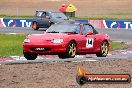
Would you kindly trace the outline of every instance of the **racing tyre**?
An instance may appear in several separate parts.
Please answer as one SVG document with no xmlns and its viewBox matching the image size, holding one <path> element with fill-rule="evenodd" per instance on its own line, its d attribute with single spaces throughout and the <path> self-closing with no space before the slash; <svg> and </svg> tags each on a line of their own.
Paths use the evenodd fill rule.
<svg viewBox="0 0 132 88">
<path fill-rule="evenodd" d="M 76 54 L 77 50 L 77 46 L 76 46 L 75 42 L 71 41 L 68 45 L 66 51 L 66 53 L 62 54 L 58 54 L 59 58 L 63 58 L 61 59 L 66 58 L 74 58 Z"/>
<path fill-rule="evenodd" d="M 23 51 L 24 57 L 28 60 L 35 60 L 37 58 L 37 54 L 33 54 Z"/>
<path fill-rule="evenodd" d="M 32 24 L 32 28 L 35 30 L 38 30 L 40 28 L 37 26 L 37 22 L 33 22 Z"/>
<path fill-rule="evenodd" d="M 60 54 L 59 52 L 58 57 L 63 59 L 66 58 L 65 54 L 61 53 Z"/>
<path fill-rule="evenodd" d="M 106 57 L 108 53 L 108 42 L 106 41 L 104 41 L 101 46 L 100 48 L 100 52 L 95 55 L 98 57 Z"/>
</svg>

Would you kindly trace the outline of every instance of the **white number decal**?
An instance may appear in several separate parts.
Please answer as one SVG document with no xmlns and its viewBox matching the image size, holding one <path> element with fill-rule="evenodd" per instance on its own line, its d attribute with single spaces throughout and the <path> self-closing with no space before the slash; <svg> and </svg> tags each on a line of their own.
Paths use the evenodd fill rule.
<svg viewBox="0 0 132 88">
<path fill-rule="evenodd" d="M 92 38 L 87 38 L 86 44 L 86 48 L 92 48 L 93 46 L 94 39 Z"/>
</svg>

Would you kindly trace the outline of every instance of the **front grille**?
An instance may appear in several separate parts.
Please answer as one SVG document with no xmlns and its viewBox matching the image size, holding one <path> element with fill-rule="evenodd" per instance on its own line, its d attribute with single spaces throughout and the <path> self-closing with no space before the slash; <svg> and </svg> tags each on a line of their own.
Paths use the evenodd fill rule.
<svg viewBox="0 0 132 88">
<path fill-rule="evenodd" d="M 50 51 L 51 49 L 51 48 L 39 47 L 34 47 L 30 48 L 30 50 L 35 51 Z"/>
</svg>

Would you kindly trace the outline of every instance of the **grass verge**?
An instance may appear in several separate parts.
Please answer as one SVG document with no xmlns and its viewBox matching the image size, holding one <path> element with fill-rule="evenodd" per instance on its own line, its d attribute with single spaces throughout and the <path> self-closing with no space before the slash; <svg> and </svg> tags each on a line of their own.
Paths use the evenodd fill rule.
<svg viewBox="0 0 132 88">
<path fill-rule="evenodd" d="M 132 20 L 132 18 L 125 18 L 111 17 L 106 16 L 108 17 L 98 17 L 91 16 L 87 17 L 73 17 L 69 19 L 73 19 L 77 20 L 75 19 L 88 20 Z M 35 16 L 14 16 L 2 15 L 1 13 L 0 18 L 27 18 L 28 19 L 29 18 L 30 19 L 34 17 Z"/>
<path fill-rule="evenodd" d="M 11 35 L 7 34 L 0 34 L 0 56 L 12 56 L 19 55 L 19 56 L 23 55 L 22 52 L 23 52 L 22 49 L 22 43 L 26 36 L 26 34 L 16 34 L 18 35 L 9 34 Z M 115 42 L 111 42 L 111 47 L 110 48 L 111 50 L 122 49 L 128 48 L 128 46 L 123 43 Z"/>
<path fill-rule="evenodd" d="M 10 16 L 4 15 L 0 15 L 0 18 L 28 18 L 26 19 L 30 18 L 29 19 L 34 17 L 32 16 Z"/>
<path fill-rule="evenodd" d="M 22 55 L 22 43 L 25 38 L 26 35 L 21 34 L 23 35 L 15 35 L 11 34 L 13 35 L 4 34 L 0 34 L 0 56 L 11 56 L 18 55 Z"/>
<path fill-rule="evenodd" d="M 111 45 L 110 50 L 116 50 L 129 48 L 129 46 L 121 42 L 113 42 L 115 41 L 111 42 Z"/>
<path fill-rule="evenodd" d="M 132 18 L 123 18 L 111 17 L 97 17 L 92 16 L 88 17 L 73 17 L 70 19 L 75 19 L 88 20 L 132 20 Z"/>
</svg>

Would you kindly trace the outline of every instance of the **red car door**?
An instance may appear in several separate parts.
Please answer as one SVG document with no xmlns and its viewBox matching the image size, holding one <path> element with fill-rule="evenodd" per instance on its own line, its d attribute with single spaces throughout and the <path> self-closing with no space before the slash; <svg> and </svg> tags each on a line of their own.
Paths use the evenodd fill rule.
<svg viewBox="0 0 132 88">
<path fill-rule="evenodd" d="M 96 33 L 95 35 L 93 29 L 90 25 L 86 24 L 83 26 L 82 33 L 82 45 L 81 43 L 82 48 L 82 52 L 90 53 L 91 51 L 91 53 L 94 52 L 97 47 L 98 42 L 98 38 L 96 37 Z"/>
</svg>

